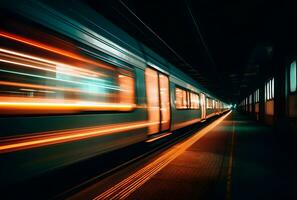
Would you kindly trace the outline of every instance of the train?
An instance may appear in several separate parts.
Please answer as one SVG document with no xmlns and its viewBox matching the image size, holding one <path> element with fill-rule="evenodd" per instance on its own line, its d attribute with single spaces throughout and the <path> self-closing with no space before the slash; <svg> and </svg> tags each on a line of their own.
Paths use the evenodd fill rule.
<svg viewBox="0 0 297 200">
<path fill-rule="evenodd" d="M 110 22 L 87 5 L 80 2 L 72 2 L 71 7 L 66 7 L 61 2 L 53 1 L 9 1 L 0 3 L 2 17 L 1 21 L 0 74 L 0 120 L 1 124 L 0 147 L 1 168 L 0 173 L 1 180 L 0 185 L 11 185 L 22 182 L 50 171 L 102 154 L 137 143 L 156 140 L 184 127 L 204 121 L 211 117 L 222 114 L 230 109 L 230 105 L 221 100 L 183 72 L 147 47 Z"/>
</svg>

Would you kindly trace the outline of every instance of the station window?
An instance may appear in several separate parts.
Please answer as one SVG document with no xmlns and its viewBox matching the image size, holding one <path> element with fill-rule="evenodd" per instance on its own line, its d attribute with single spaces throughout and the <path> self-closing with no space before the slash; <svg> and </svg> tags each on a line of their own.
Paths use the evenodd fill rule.
<svg viewBox="0 0 297 200">
<path fill-rule="evenodd" d="M 268 80 L 265 84 L 264 90 L 265 94 L 265 101 L 270 100 L 274 98 L 274 78 L 272 78 Z"/>
<path fill-rule="evenodd" d="M 254 93 L 254 102 L 257 103 L 259 102 L 259 89 L 257 89 Z"/>
<path fill-rule="evenodd" d="M 297 74 L 296 73 L 296 60 L 292 62 L 290 66 L 290 92 L 296 92 L 297 84 L 296 78 Z"/>
<path fill-rule="evenodd" d="M 259 101 L 259 89 L 257 89 L 256 92 L 256 101 L 254 102 L 258 103 Z"/>
<path fill-rule="evenodd" d="M 257 89 L 254 93 L 254 103 L 258 103 L 259 101 L 259 89 Z"/>
</svg>

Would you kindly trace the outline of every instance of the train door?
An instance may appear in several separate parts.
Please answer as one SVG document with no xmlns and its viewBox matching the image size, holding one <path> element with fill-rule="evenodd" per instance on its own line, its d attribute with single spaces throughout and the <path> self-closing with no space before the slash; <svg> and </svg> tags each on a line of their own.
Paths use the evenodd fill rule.
<svg viewBox="0 0 297 200">
<path fill-rule="evenodd" d="M 205 96 L 202 92 L 200 96 L 202 98 L 200 99 L 201 105 L 201 118 L 204 119 L 206 118 L 206 111 L 205 100 Z"/>
<path fill-rule="evenodd" d="M 147 104 L 147 108 L 149 125 L 148 130 L 150 135 L 160 132 L 166 131 L 170 129 L 170 110 L 169 87 L 169 80 L 167 76 L 155 70 L 150 68 L 146 68 L 145 74 L 146 82 Z"/>
<path fill-rule="evenodd" d="M 161 124 L 160 131 L 164 131 L 169 130 L 170 126 L 170 107 L 169 88 L 169 81 L 168 76 L 164 75 L 159 73 L 159 84 L 160 102 L 160 108 L 161 118 L 160 120 Z"/>
</svg>

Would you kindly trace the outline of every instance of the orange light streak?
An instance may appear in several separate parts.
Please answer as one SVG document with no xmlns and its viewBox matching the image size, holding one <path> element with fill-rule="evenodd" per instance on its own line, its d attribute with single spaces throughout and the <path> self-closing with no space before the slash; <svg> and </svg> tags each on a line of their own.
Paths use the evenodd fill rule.
<svg viewBox="0 0 297 200">
<path fill-rule="evenodd" d="M 12 114 L 30 114 L 43 113 L 47 114 L 56 113 L 62 113 L 69 112 L 73 113 L 83 111 L 129 111 L 136 107 L 136 104 L 113 103 L 104 103 L 87 101 L 69 100 L 63 100 L 43 98 L 16 97 L 0 97 L 0 106 L 1 114 L 11 115 Z"/>
<path fill-rule="evenodd" d="M 86 128 L 82 128 L 71 130 L 60 131 L 60 132 L 41 133 L 37 135 L 29 136 L 25 136 L 8 139 L 5 139 L 0 142 L 0 153 L 5 153 L 17 151 L 49 145 L 81 140 L 115 133 L 120 134 L 124 131 L 134 130 L 135 129 L 144 128 L 152 124 L 144 120 L 139 122 L 134 122 L 117 124 L 105 126 L 101 126 Z"/>
<path fill-rule="evenodd" d="M 155 141 L 163 138 L 172 134 L 171 132 L 167 133 L 166 133 L 159 135 L 156 136 L 151 138 L 152 139 L 146 140 L 146 143 L 154 142 Z"/>
<path fill-rule="evenodd" d="M 91 91 L 77 89 L 62 87 L 48 86 L 32 84 L 24 83 L 12 82 L 4 81 L 0 81 L 0 85 L 11 86 L 16 87 L 31 88 L 38 89 L 51 90 L 58 91 L 69 92 L 84 93 L 99 96 L 103 95 L 106 96 L 111 94 L 103 94 L 95 93 Z"/>
<path fill-rule="evenodd" d="M 151 162 L 141 169 L 137 171 L 133 174 L 112 187 L 96 197 L 92 200 L 113 199 L 124 199 L 127 197 L 144 184 L 156 174 L 160 171 L 192 145 L 204 136 L 210 131 L 223 121 L 231 112 L 231 111 L 207 126 L 185 141 L 181 143 L 175 145 L 163 153 L 162 155 L 152 162 Z"/>
<path fill-rule="evenodd" d="M 0 31 L 0 36 L 16 41 L 33 46 L 39 48 L 55 53 L 61 55 L 71 58 L 81 61 L 86 62 L 90 64 L 92 64 L 96 66 L 102 67 L 106 69 L 112 69 L 114 68 L 110 66 L 100 62 L 95 62 L 82 56 L 78 55 L 74 53 L 57 48 L 39 42 L 26 38 L 10 33 L 4 32 L 5 31 Z"/>
<path fill-rule="evenodd" d="M 84 93 L 88 93 L 95 94 L 92 92 L 86 91 L 77 89 L 61 87 L 48 86 L 32 84 L 24 83 L 12 82 L 4 81 L 0 81 L 0 85 L 10 86 L 17 87 L 24 87 L 38 89 L 42 89 L 51 90 L 60 91 L 75 92 Z"/>
<path fill-rule="evenodd" d="M 1 59 L 1 61 L 6 62 L 8 62 L 12 64 L 22 65 L 28 67 L 34 68 L 42 70 L 45 70 L 53 72 L 57 72 L 55 69 L 58 67 L 63 67 L 67 69 L 70 69 L 81 75 L 79 76 L 107 76 L 104 74 L 93 71 L 77 67 L 62 63 L 42 58 L 18 52 L 0 48 L 0 52 L 4 52 L 6 54 L 0 54 L 2 56 L 12 58 L 18 61 L 13 61 L 5 59 Z M 44 66 L 52 68 L 54 69 L 51 69 L 42 67 L 40 66 Z M 67 73 L 64 72 L 64 74 L 70 75 L 68 70 Z M 26 61 L 30 63 L 30 65 L 26 63 L 24 61 Z M 79 74 L 72 74 L 78 76 Z M 37 67 L 36 63 L 37 64 L 39 65 Z M 26 58 L 27 60 L 23 59 Z M 10 56 L 13 55 L 15 56 Z M 19 62 L 22 61 L 23 61 L 23 62 Z M 58 72 L 61 73 L 63 72 Z"/>
</svg>

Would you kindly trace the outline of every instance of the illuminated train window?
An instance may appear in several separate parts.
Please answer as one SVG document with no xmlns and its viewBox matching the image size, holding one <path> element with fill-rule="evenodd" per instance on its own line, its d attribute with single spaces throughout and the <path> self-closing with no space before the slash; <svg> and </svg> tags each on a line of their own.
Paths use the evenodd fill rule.
<svg viewBox="0 0 297 200">
<path fill-rule="evenodd" d="M 199 109 L 199 95 L 195 93 L 191 92 L 190 94 L 191 108 L 192 109 Z"/>
<path fill-rule="evenodd" d="M 175 91 L 176 101 L 175 100 L 176 109 L 187 109 L 189 104 L 188 101 L 188 95 L 186 90 L 176 87 Z"/>
<path fill-rule="evenodd" d="M 274 98 L 274 78 L 272 78 L 268 80 L 265 84 L 264 90 L 265 96 L 265 101 L 266 101 L 270 100 Z"/>
<path fill-rule="evenodd" d="M 292 62 L 290 66 L 290 92 L 296 92 L 297 87 L 297 83 L 296 76 L 297 76 L 296 71 L 296 60 Z"/>
<path fill-rule="evenodd" d="M 199 109 L 200 106 L 199 95 L 186 89 L 183 89 L 179 87 L 176 87 L 175 92 L 175 98 L 176 96 L 175 103 L 176 109 Z"/>
<path fill-rule="evenodd" d="M 212 99 L 207 97 L 206 100 L 206 108 L 210 109 L 214 108 L 214 100 L 212 100 Z"/>
<path fill-rule="evenodd" d="M 129 111 L 135 107 L 134 76 L 133 70 L 129 68 L 120 68 L 93 57 L 86 54 L 83 49 L 73 43 L 45 33 L 40 33 L 51 42 L 48 43 L 32 38 L 15 33 L 1 31 L 0 66 L 0 106 L 1 114 L 27 114 L 74 113 L 84 111 Z"/>
</svg>

